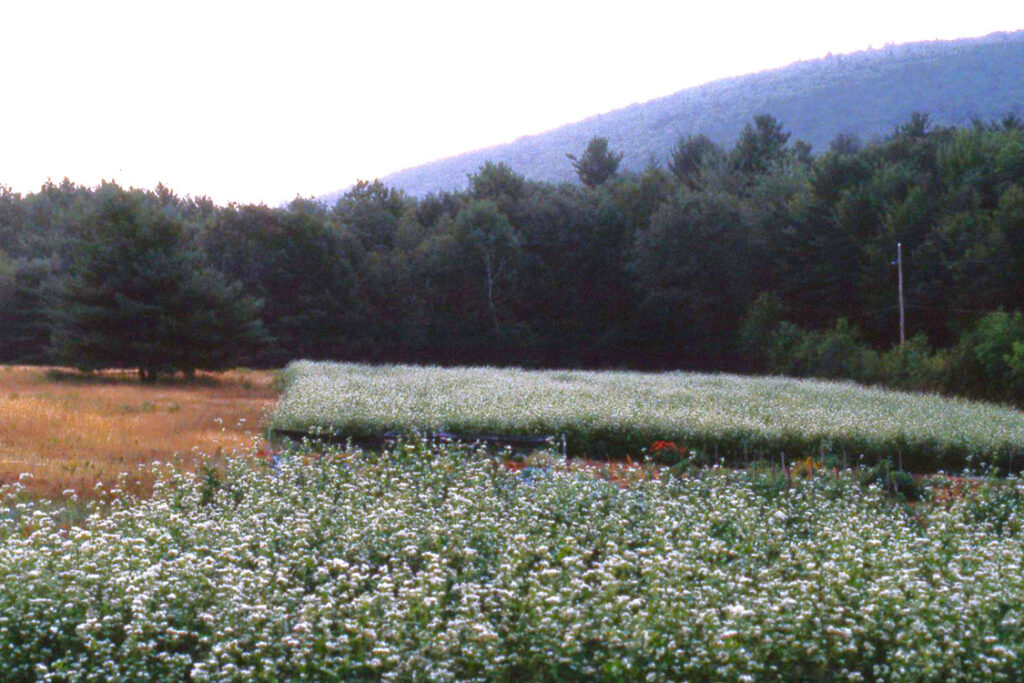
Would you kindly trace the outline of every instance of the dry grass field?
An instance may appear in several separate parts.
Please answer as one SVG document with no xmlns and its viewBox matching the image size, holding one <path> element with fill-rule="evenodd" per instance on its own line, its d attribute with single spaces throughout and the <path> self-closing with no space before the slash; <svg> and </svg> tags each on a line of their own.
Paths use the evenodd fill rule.
<svg viewBox="0 0 1024 683">
<path fill-rule="evenodd" d="M 71 488 L 82 498 L 90 497 L 97 482 L 111 487 L 121 472 L 135 472 L 140 464 L 178 457 L 190 464 L 199 453 L 218 454 L 258 441 L 265 414 L 276 398 L 272 372 L 245 370 L 200 375 L 195 382 L 166 381 L 150 385 L 141 384 L 133 374 L 112 374 L 93 379 L 50 379 L 44 367 L 1 366 L 0 371 L 0 485 L 17 481 L 23 472 L 33 476 L 25 482 L 28 494 L 54 497 Z M 143 490 L 148 483 L 144 477 L 139 481 Z"/>
</svg>

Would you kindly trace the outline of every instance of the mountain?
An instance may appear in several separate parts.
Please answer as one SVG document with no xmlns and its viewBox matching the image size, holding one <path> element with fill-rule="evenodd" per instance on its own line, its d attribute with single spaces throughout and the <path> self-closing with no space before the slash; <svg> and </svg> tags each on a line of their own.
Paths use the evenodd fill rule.
<svg viewBox="0 0 1024 683">
<path fill-rule="evenodd" d="M 964 126 L 976 119 L 987 121 L 1012 113 L 1024 114 L 1024 30 L 1011 33 L 996 33 L 980 38 L 912 43 L 794 63 L 786 67 L 716 81 L 644 103 L 602 114 L 543 133 L 392 173 L 380 180 L 416 196 L 466 187 L 468 174 L 476 171 L 485 161 L 504 162 L 530 179 L 555 182 L 576 180 L 566 153 L 579 154 L 594 135 L 609 138 L 611 148 L 624 153 L 621 169 L 640 170 L 652 161 L 662 164 L 681 136 L 701 133 L 729 147 L 747 122 L 758 113 L 772 113 L 796 139 L 808 141 L 816 152 L 824 149 L 840 133 L 852 133 L 865 140 L 889 134 L 914 111 L 926 112 L 934 124 Z M 332 204 L 343 190 L 320 198 Z"/>
</svg>

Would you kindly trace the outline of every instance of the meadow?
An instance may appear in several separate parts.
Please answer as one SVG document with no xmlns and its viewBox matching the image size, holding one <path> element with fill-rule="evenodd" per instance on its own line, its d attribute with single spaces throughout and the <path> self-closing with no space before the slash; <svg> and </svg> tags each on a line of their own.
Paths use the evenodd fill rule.
<svg viewBox="0 0 1024 683">
<path fill-rule="evenodd" d="M 924 503 L 910 507 L 847 472 L 785 482 L 765 470 L 704 469 L 684 478 L 667 475 L 612 482 L 548 455 L 547 467 L 509 471 L 487 454 L 458 447 L 408 443 L 383 453 L 290 454 L 274 466 L 250 457 L 235 458 L 219 475 L 160 467 L 152 497 L 140 499 L 113 491 L 90 503 L 86 523 L 68 528 L 56 511 L 39 501 L 23 500 L 16 484 L 2 492 L 13 515 L 0 519 L 0 657 L 6 678 L 18 680 L 737 680 L 1019 680 L 1024 673 L 1022 483 L 1016 478 L 996 480 L 963 495 L 950 496 L 943 477 Z"/>
<path fill-rule="evenodd" d="M 367 439 L 388 432 L 413 433 L 453 432 L 470 436 L 491 434 L 565 437 L 569 453 L 591 457 L 658 456 L 663 460 L 694 458 L 698 464 L 743 464 L 760 459 L 782 460 L 811 457 L 841 465 L 873 464 L 884 459 L 915 472 L 953 471 L 996 464 L 1017 469 L 1024 465 L 1024 412 L 999 405 L 858 386 L 852 383 L 719 374 L 556 371 L 531 371 L 518 369 L 381 366 L 300 361 L 285 369 L 286 390 L 270 418 L 274 429 Z M 656 442 L 671 442 L 677 447 L 651 452 Z"/>
<path fill-rule="evenodd" d="M 915 479 L 913 501 L 855 458 L 848 470 L 822 467 L 821 456 L 869 442 L 882 454 L 892 445 L 928 444 L 915 458 L 953 452 L 981 457 L 1018 444 L 1021 414 L 996 406 L 867 390 L 851 385 L 717 375 L 558 372 L 358 366 L 301 362 L 286 369 L 287 391 L 270 417 L 274 425 L 311 430 L 450 430 L 542 433 L 564 427 L 572 450 L 627 447 L 639 455 L 687 457 L 684 448 L 647 447 L 659 438 L 727 456 L 730 442 L 751 450 L 788 447 L 801 466 L 787 472 L 754 460 L 744 469 L 687 461 L 687 467 L 581 460 L 547 447 L 515 462 L 492 449 L 413 438 L 376 451 L 305 442 L 260 458 L 261 417 L 276 392 L 272 373 L 243 371 L 153 386 L 113 375 L 82 381 L 56 381 L 42 369 L 6 368 L 0 446 L 18 454 L 9 467 L 35 466 L 35 476 L 6 475 L 0 492 L 0 677 L 7 680 L 736 680 L 1020 680 L 1024 675 L 1024 483 L 1017 476 L 965 478 L 936 474 Z M 971 448 L 955 452 L 958 437 Z"/>
<path fill-rule="evenodd" d="M 167 381 L 154 384 L 140 384 L 134 375 L 110 373 L 90 378 L 79 378 L 54 368 L 0 366 L 0 483 L 13 483 L 26 473 L 25 486 L 34 495 L 54 497 L 69 489 L 87 498 L 99 481 L 110 485 L 123 472 L 139 473 L 138 465 L 173 458 L 192 460 L 199 453 L 232 452 L 251 444 L 276 396 L 271 372 L 243 370 L 200 376 L 196 382 Z"/>
</svg>

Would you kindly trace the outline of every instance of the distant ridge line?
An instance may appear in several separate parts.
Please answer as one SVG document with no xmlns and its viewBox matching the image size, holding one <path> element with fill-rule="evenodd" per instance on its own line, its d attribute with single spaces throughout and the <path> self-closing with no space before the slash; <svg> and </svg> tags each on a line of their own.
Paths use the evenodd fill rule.
<svg viewBox="0 0 1024 683">
<path fill-rule="evenodd" d="M 681 136 L 703 134 L 720 144 L 731 146 L 745 123 L 758 113 L 772 113 L 792 134 L 792 140 L 805 140 L 819 153 L 840 133 L 856 134 L 865 141 L 886 135 L 916 111 L 927 113 L 935 125 L 966 126 L 975 118 L 987 121 L 1011 113 L 1024 115 L 1024 30 L 993 33 L 983 37 L 915 42 L 826 56 L 760 72 L 715 80 L 655 99 L 599 114 L 541 133 L 525 135 L 509 142 L 433 161 L 382 176 L 382 182 L 416 196 L 466 188 L 468 175 L 488 161 L 504 162 L 529 179 L 550 182 L 575 182 L 574 171 L 564 154 L 580 152 L 592 136 L 608 137 L 612 148 L 624 152 L 622 170 L 640 171 L 652 161 L 660 165 Z M 331 204 L 346 190 L 340 190 L 318 198 Z"/>
</svg>

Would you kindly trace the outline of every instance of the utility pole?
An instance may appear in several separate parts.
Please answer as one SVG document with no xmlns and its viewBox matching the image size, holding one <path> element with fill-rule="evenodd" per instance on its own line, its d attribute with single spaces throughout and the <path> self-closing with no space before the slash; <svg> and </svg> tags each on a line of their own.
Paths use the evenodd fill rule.
<svg viewBox="0 0 1024 683">
<path fill-rule="evenodd" d="M 902 257 L 902 245 L 898 242 L 897 249 L 898 286 L 900 325 L 900 346 L 902 351 L 905 345 L 905 319 L 904 296 Z"/>
</svg>

